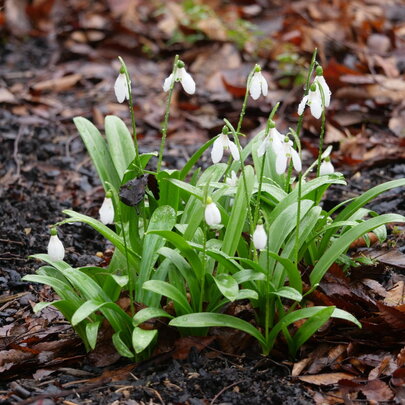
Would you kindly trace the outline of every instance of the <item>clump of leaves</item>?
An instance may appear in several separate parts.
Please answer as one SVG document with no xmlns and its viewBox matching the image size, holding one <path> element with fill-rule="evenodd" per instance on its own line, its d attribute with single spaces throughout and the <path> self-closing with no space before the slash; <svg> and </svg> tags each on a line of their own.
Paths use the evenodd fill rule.
<svg viewBox="0 0 405 405">
<path fill-rule="evenodd" d="M 132 119 L 132 134 L 119 118 L 109 115 L 105 120 L 105 139 L 90 121 L 78 116 L 74 121 L 97 170 L 109 201 L 102 205 L 101 221 L 70 210 L 64 211 L 68 218 L 56 225 L 81 221 L 94 228 L 116 247 L 108 268 L 88 267 L 72 268 L 59 256 L 50 247 L 48 253 L 33 256 L 48 263 L 24 279 L 50 285 L 61 299 L 36 304 L 35 312 L 50 304 L 59 309 L 74 327 L 89 349 L 96 346 L 99 329 L 106 319 L 113 329 L 112 342 L 121 355 L 135 359 L 149 355 L 159 331 L 143 328 L 143 322 L 163 316 L 182 334 L 205 335 L 211 326 L 224 326 L 242 330 L 255 338 L 265 354 L 269 354 L 278 336 L 283 334 L 291 356 L 331 317 L 343 319 L 361 326 L 351 314 L 332 306 L 307 306 L 306 298 L 318 285 L 330 267 L 337 261 L 343 261 L 352 242 L 373 230 L 381 240 L 386 237 L 385 224 L 389 222 L 405 222 L 405 217 L 395 214 L 376 215 L 363 206 L 386 190 L 405 185 L 405 178 L 377 186 L 327 212 L 321 207 L 322 196 L 331 184 L 346 184 L 343 175 L 335 172 L 330 160 L 330 150 L 323 151 L 325 111 L 330 102 L 330 92 L 314 53 L 306 79 L 304 96 L 298 108 L 299 120 L 296 128 L 282 134 L 277 130 L 275 119 L 279 103 L 270 112 L 266 126 L 243 148 L 239 139 L 249 95 L 256 99 L 267 95 L 267 83 L 258 65 L 254 67 L 247 78 L 246 93 L 237 126 L 225 119 L 222 132 L 199 148 L 181 170 L 162 169 L 172 94 L 178 81 L 189 95 L 196 91 L 195 82 L 176 55 L 171 73 L 162 86 L 168 95 L 159 153 L 139 154 L 130 78 L 124 60 L 114 88 L 119 102 L 128 101 Z M 322 120 L 318 159 L 303 173 L 300 136 L 306 105 L 314 117 Z M 250 301 L 256 319 L 254 324 L 225 313 L 228 304 L 242 299 Z M 212 165 L 204 170 L 194 168 L 203 154 L 211 147 Z M 116 304 L 121 295 L 129 296 L 131 304 L 128 312 Z M 146 170 L 147 162 L 157 155 L 156 171 Z M 305 283 L 300 269 L 305 269 L 309 276 Z M 165 311 L 169 302 L 173 303 L 173 311 Z M 229 151 L 227 163 L 220 162 Z M 144 308 L 136 312 L 136 304 Z"/>
</svg>

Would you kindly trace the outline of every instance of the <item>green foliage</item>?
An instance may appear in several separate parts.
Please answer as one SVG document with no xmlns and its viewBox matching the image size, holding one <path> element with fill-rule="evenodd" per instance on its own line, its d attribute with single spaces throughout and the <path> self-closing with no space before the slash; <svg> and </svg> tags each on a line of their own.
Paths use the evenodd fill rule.
<svg viewBox="0 0 405 405">
<path fill-rule="evenodd" d="M 33 275 L 25 276 L 25 280 L 51 285 L 59 297 L 56 301 L 37 304 L 34 310 L 39 311 L 50 304 L 58 308 L 75 329 L 89 350 L 96 346 L 98 332 L 106 320 L 114 331 L 112 342 L 120 355 L 136 360 L 149 356 L 159 330 L 145 328 L 143 323 L 154 318 L 169 318 L 171 326 L 177 327 L 182 334 L 205 334 L 210 326 L 238 328 L 256 338 L 264 354 L 269 354 L 281 333 L 291 356 L 330 318 L 337 318 L 362 326 L 351 314 L 333 307 L 306 307 L 308 293 L 303 287 L 301 268 L 309 273 L 312 291 L 316 288 L 332 264 L 338 262 L 348 265 L 354 262 L 346 254 L 352 242 L 373 230 L 381 241 L 387 237 L 385 225 L 390 222 L 405 222 L 405 218 L 396 214 L 377 215 L 363 207 L 382 192 L 405 185 L 405 179 L 397 180 L 372 188 L 365 193 L 340 205 L 338 214 L 324 211 L 320 203 L 323 195 L 331 185 L 346 183 L 339 172 L 307 179 L 307 173 L 292 177 L 292 166 L 283 174 L 276 163 L 280 153 L 274 145 L 262 154 L 258 150 L 274 127 L 273 118 L 278 105 L 271 112 L 266 130 L 259 132 L 243 149 L 239 142 L 239 132 L 246 107 L 248 93 L 246 93 L 237 131 L 228 121 L 221 135 L 212 139 L 196 151 L 182 170 L 159 170 L 145 174 L 145 167 L 155 154 L 138 155 L 131 134 L 119 117 L 108 116 L 105 121 L 105 139 L 91 122 L 79 116 L 74 121 L 91 157 L 106 192 L 111 193 L 115 212 L 115 224 L 109 227 L 94 218 L 69 210 L 64 212 L 68 217 L 58 225 L 80 222 L 87 224 L 115 245 L 115 252 L 108 268 L 86 267 L 74 269 L 66 263 L 43 254 L 33 256 L 47 263 Z M 241 160 L 213 164 L 204 170 L 194 168 L 208 148 L 221 142 L 224 135 L 232 135 Z M 254 324 L 222 312 L 227 304 L 242 299 L 250 302 Z M 120 188 L 130 181 L 135 183 L 136 202 L 126 206 L 120 199 Z M 188 0 L 184 5 L 190 18 L 205 18 L 210 12 Z M 265 244 L 256 250 L 253 235 L 258 223 L 263 223 L 266 236 Z M 211 208 L 221 215 L 220 224 L 207 218 L 206 214 Z M 299 149 L 299 134 L 302 123 L 302 114 L 296 131 L 289 131 Z M 130 297 L 130 308 L 119 307 L 120 296 Z M 253 76 L 258 71 L 255 67 L 248 78 L 247 92 Z M 314 56 L 307 80 L 308 85 L 315 63 Z M 173 313 L 162 309 L 172 302 Z M 323 132 L 321 133 L 320 157 L 322 153 Z M 295 323 L 306 320 L 299 328 Z M 230 177 L 233 170 L 239 177 Z M 319 163 L 319 159 L 310 168 L 308 172 Z M 136 312 L 137 303 L 143 308 Z M 175 83 L 172 79 L 171 91 Z"/>
</svg>

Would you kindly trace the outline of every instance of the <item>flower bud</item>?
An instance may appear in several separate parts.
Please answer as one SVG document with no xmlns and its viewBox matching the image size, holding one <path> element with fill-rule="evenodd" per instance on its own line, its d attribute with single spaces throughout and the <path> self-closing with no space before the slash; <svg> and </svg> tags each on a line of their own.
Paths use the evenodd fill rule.
<svg viewBox="0 0 405 405">
<path fill-rule="evenodd" d="M 65 254 L 65 250 L 64 247 L 62 243 L 58 237 L 56 228 L 52 228 L 51 231 L 51 235 L 47 248 L 47 252 L 52 261 L 58 261 L 63 260 Z"/>
<path fill-rule="evenodd" d="M 264 229 L 264 228 L 263 224 L 258 224 L 253 234 L 253 243 L 255 248 L 260 250 L 265 248 L 267 244 L 267 235 Z"/>
<path fill-rule="evenodd" d="M 214 202 L 212 202 L 211 198 L 207 198 L 207 204 L 205 210 L 205 220 L 208 226 L 215 226 L 220 224 L 221 222 L 221 216 L 220 212 L 218 208 Z"/>
<path fill-rule="evenodd" d="M 99 210 L 100 221 L 105 225 L 114 223 L 114 214 L 115 216 L 113 202 L 111 198 L 107 194 Z"/>
</svg>

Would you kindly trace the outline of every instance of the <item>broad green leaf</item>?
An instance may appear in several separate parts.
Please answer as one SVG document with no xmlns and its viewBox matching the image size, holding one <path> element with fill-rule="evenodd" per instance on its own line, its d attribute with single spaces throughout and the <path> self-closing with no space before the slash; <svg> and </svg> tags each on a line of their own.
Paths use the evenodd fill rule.
<svg viewBox="0 0 405 405">
<path fill-rule="evenodd" d="M 156 330 L 145 330 L 138 327 L 135 327 L 132 334 L 132 344 L 134 349 L 137 354 L 141 353 L 144 350 L 151 344 L 157 335 L 158 331 Z"/>
<path fill-rule="evenodd" d="M 203 191 L 201 188 L 193 186 L 188 183 L 175 178 L 170 178 L 166 181 L 168 181 L 177 187 L 189 194 L 193 196 L 194 196 L 200 200 L 203 200 Z"/>
<path fill-rule="evenodd" d="M 200 327 L 229 327 L 244 331 L 257 339 L 261 345 L 265 346 L 265 338 L 253 325 L 239 318 L 230 315 L 214 313 L 192 313 L 175 318 L 169 322 L 170 326 L 195 328 Z"/>
<path fill-rule="evenodd" d="M 133 320 L 133 324 L 135 327 L 153 318 L 163 317 L 172 318 L 174 317 L 172 316 L 162 309 L 161 308 L 157 308 L 147 307 L 149 308 L 144 308 L 139 311 L 134 315 Z"/>
<path fill-rule="evenodd" d="M 132 358 L 134 357 L 134 353 L 129 349 L 127 345 L 122 339 L 120 335 L 122 333 L 118 332 L 117 332 L 113 334 L 112 338 L 113 344 L 118 353 L 123 357 Z"/>
<path fill-rule="evenodd" d="M 167 170 L 163 170 L 157 174 L 157 179 L 159 186 L 159 205 L 169 205 L 177 212 L 179 204 L 180 192 L 179 188 L 174 185 L 170 180 L 178 179 L 180 174 L 178 170 L 171 171 Z"/>
<path fill-rule="evenodd" d="M 276 291 L 271 291 L 270 294 L 272 294 L 289 299 L 300 302 L 303 298 L 301 294 L 295 289 L 287 286 L 285 286 Z"/>
<path fill-rule="evenodd" d="M 310 274 L 311 285 L 314 285 L 320 282 L 324 275 L 339 256 L 347 250 L 351 243 L 368 232 L 384 224 L 391 222 L 405 222 L 405 217 L 397 214 L 385 214 L 371 219 L 359 224 L 346 232 L 341 236 L 335 240 L 328 250 L 322 255 Z"/>
<path fill-rule="evenodd" d="M 33 311 L 35 314 L 41 311 L 45 308 L 49 306 L 53 306 L 62 300 L 54 300 L 56 301 L 48 302 L 40 302 L 36 303 L 34 307 L 33 306 Z"/>
<path fill-rule="evenodd" d="M 227 274 L 222 273 L 213 278 L 218 288 L 221 292 L 228 300 L 232 302 L 238 298 L 239 288 L 238 284 L 235 279 L 231 276 Z"/>
<path fill-rule="evenodd" d="M 125 172 L 130 164 L 135 158 L 135 151 L 134 142 L 128 129 L 124 122 L 119 118 L 112 115 L 110 115 L 105 117 L 105 131 L 108 144 L 108 148 L 113 162 L 120 180 L 123 178 Z"/>
<path fill-rule="evenodd" d="M 101 321 L 98 321 L 94 322 L 90 322 L 86 324 L 86 334 L 89 345 L 91 349 L 94 349 L 96 346 L 98 334 L 98 331 L 101 324 Z"/>
<path fill-rule="evenodd" d="M 180 292 L 177 288 L 170 284 L 164 281 L 158 280 L 149 280 L 144 283 L 143 286 L 144 289 L 163 295 L 172 300 L 176 302 L 181 308 L 184 313 L 189 313 L 193 312 L 191 307 L 187 300 L 187 297 Z"/>
<path fill-rule="evenodd" d="M 120 178 L 117 172 L 110 154 L 107 147 L 106 143 L 97 128 L 88 120 L 82 117 L 75 117 L 73 120 L 88 151 L 102 183 L 105 191 L 108 191 L 109 188 L 106 183 L 110 183 L 115 189 L 119 189 L 120 185 Z"/>
<path fill-rule="evenodd" d="M 242 284 L 249 281 L 265 280 L 265 274 L 263 273 L 248 269 L 245 269 L 233 274 L 233 278 L 237 281 L 238 284 Z"/>
</svg>

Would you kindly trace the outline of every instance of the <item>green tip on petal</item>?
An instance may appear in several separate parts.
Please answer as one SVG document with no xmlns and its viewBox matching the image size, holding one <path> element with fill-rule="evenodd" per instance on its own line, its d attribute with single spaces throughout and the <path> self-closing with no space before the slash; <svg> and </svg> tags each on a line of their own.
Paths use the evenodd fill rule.
<svg viewBox="0 0 405 405">
<path fill-rule="evenodd" d="M 319 64 L 316 68 L 316 75 L 318 76 L 322 76 L 323 74 L 323 70 L 322 66 L 319 66 Z"/>
<path fill-rule="evenodd" d="M 57 229 L 56 227 L 52 227 L 50 230 L 51 237 L 52 236 L 58 235 L 57 234 Z"/>
<path fill-rule="evenodd" d="M 310 88 L 311 91 L 314 92 L 316 91 L 316 85 L 317 84 L 313 83 Z"/>
<path fill-rule="evenodd" d="M 180 68 L 184 68 L 185 65 L 183 61 L 179 60 L 177 63 L 177 67 Z"/>
</svg>

